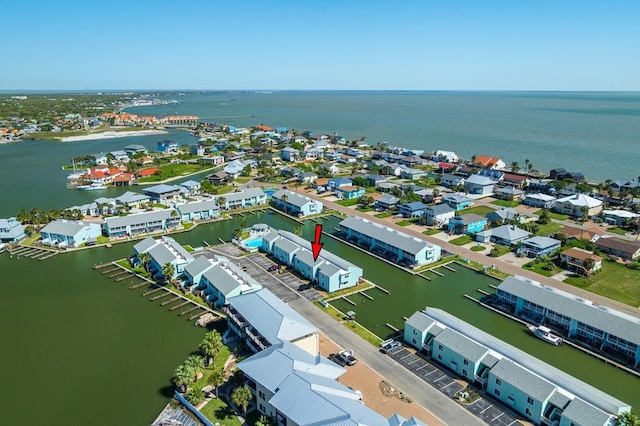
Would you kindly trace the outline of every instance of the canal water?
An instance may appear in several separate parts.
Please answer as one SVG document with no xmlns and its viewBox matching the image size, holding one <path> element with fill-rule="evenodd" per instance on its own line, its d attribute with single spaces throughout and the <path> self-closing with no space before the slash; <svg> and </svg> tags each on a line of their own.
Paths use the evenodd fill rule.
<svg viewBox="0 0 640 426">
<path fill-rule="evenodd" d="M 142 289 L 132 291 L 92 269 L 90 265 L 124 257 L 132 252 L 132 243 L 58 255 L 44 261 L 0 255 L 0 320 L 2 324 L 3 361 L 0 365 L 0 375 L 4 380 L 6 390 L 0 400 L 0 424 L 84 425 L 121 424 L 149 424 L 165 403 L 172 389 L 170 379 L 174 369 L 197 346 L 205 331 L 155 303 L 141 297 Z M 403 318 L 426 306 L 439 307 L 563 370 L 637 407 L 640 403 L 638 379 L 569 347 L 554 347 L 532 337 L 523 327 L 464 298 L 463 293 L 474 295 L 477 288 L 490 289 L 493 279 L 458 266 L 455 273 L 438 267 L 444 278 L 431 273 L 431 281 L 404 272 L 325 235 L 324 248 L 364 268 L 365 277 L 390 291 L 390 296 L 378 290 L 367 291 L 375 300 L 351 296 L 357 306 L 336 304 L 337 308 L 356 311 L 356 320 L 383 337 L 393 332 L 384 323 L 402 328 Z M 300 224 L 279 214 L 269 211 L 237 216 L 230 220 L 196 227 L 192 231 L 174 235 L 178 242 L 196 247 L 229 239 L 244 219 L 250 224 L 265 223 L 276 228 L 291 230 Z M 304 237 L 312 240 L 315 223 L 308 220 L 303 226 Z M 339 218 L 321 220 L 326 232 L 336 228 Z"/>
</svg>

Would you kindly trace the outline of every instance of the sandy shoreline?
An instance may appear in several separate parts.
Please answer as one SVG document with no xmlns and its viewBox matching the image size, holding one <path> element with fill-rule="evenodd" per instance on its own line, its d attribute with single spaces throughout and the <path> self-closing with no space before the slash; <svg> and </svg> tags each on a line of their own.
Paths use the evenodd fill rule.
<svg viewBox="0 0 640 426">
<path fill-rule="evenodd" d="M 162 130 L 141 130 L 137 131 L 108 131 L 97 133 L 79 136 L 75 136 L 61 137 L 59 141 L 66 142 L 72 142 L 93 140 L 106 139 L 119 138 L 137 136 L 157 135 L 162 134 L 166 134 L 169 132 Z"/>
</svg>

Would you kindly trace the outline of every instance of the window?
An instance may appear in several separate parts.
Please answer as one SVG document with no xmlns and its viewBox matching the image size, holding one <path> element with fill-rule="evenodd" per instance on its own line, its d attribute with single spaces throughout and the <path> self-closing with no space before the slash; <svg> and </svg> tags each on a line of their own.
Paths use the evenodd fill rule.
<svg viewBox="0 0 640 426">
<path fill-rule="evenodd" d="M 497 386 L 501 386 L 502 383 L 501 379 L 497 378 L 496 377 L 495 382 Z"/>
<path fill-rule="evenodd" d="M 465 359 L 464 358 L 463 363 L 466 367 L 467 366 L 469 365 L 469 361 Z"/>
<path fill-rule="evenodd" d="M 467 376 L 468 374 L 467 370 L 465 369 L 462 370 L 462 375 Z"/>
<path fill-rule="evenodd" d="M 498 389 L 494 389 L 494 393 L 496 396 L 500 396 L 500 390 Z"/>
<path fill-rule="evenodd" d="M 527 397 L 527 402 L 529 405 L 533 405 L 534 403 L 534 402 L 533 398 L 529 397 Z"/>
<path fill-rule="evenodd" d="M 439 343 L 438 348 L 441 352 L 443 349 L 443 345 L 440 345 Z"/>
<path fill-rule="evenodd" d="M 442 355 L 438 354 L 437 357 L 438 360 L 442 360 Z"/>
<path fill-rule="evenodd" d="M 414 336 L 415 335 L 417 335 L 417 331 L 415 328 L 413 331 Z"/>
<path fill-rule="evenodd" d="M 412 338 L 412 341 L 414 345 L 417 344 L 415 337 L 413 340 Z"/>
<path fill-rule="evenodd" d="M 530 416 L 530 418 L 533 414 L 531 409 L 527 408 L 525 410 L 526 415 Z"/>
<path fill-rule="evenodd" d="M 265 394 L 261 391 L 259 391 L 259 395 L 260 399 L 265 399 Z"/>
</svg>

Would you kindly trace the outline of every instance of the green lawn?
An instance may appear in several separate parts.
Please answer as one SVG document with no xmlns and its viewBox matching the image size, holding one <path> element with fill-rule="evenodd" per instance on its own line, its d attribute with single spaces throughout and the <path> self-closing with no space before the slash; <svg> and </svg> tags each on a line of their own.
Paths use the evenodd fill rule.
<svg viewBox="0 0 640 426">
<path fill-rule="evenodd" d="M 385 218 L 393 216 L 395 214 L 392 212 L 382 212 L 384 213 L 375 214 L 374 216 L 377 218 Z"/>
<path fill-rule="evenodd" d="M 550 222 L 550 223 L 542 225 L 543 224 L 536 224 L 538 227 L 538 231 L 536 235 L 544 236 L 548 236 L 554 234 L 562 229 L 563 226 L 561 224 L 554 222 Z"/>
<path fill-rule="evenodd" d="M 191 222 L 185 222 L 187 223 L 182 223 L 183 228 L 186 230 L 191 229 L 194 225 L 195 227 L 195 223 Z"/>
<path fill-rule="evenodd" d="M 429 229 L 423 232 L 424 235 L 434 235 L 444 231 L 441 229 L 435 228 L 433 229 Z"/>
<path fill-rule="evenodd" d="M 361 212 L 367 212 L 372 211 L 375 209 L 372 207 L 359 207 L 355 209 Z"/>
<path fill-rule="evenodd" d="M 569 216 L 567 215 L 557 213 L 549 211 L 549 217 L 552 219 L 561 220 L 565 220 L 569 219 Z M 542 212 L 542 209 L 541 209 L 533 213 L 539 216 Z"/>
<path fill-rule="evenodd" d="M 496 210 L 486 206 L 477 206 L 475 207 L 468 208 L 462 210 L 457 213 L 459 215 L 476 214 L 484 217 L 487 214 Z"/>
<path fill-rule="evenodd" d="M 544 276 L 550 277 L 562 271 L 563 270 L 552 262 L 548 264 L 553 266 L 553 268 L 549 270 L 542 268 L 548 263 L 544 260 L 540 259 L 540 260 L 537 259 L 533 261 L 523 265 L 523 269 L 529 270 Z"/>
<path fill-rule="evenodd" d="M 519 205 L 520 203 L 517 201 L 497 200 L 493 201 L 490 203 L 496 205 L 503 207 L 515 207 Z"/>
<path fill-rule="evenodd" d="M 358 199 L 356 198 L 352 199 L 347 199 L 335 201 L 335 203 L 336 203 L 343 206 L 353 206 L 357 204 L 358 204 Z"/>
<path fill-rule="evenodd" d="M 110 241 L 109 237 L 107 237 L 102 235 L 97 237 L 97 244 L 102 244 L 109 243 Z"/>
<path fill-rule="evenodd" d="M 620 264 L 606 260 L 602 260 L 602 270 L 588 277 L 572 277 L 563 281 L 569 284 L 618 301 L 636 307 L 640 307 L 640 270 L 632 269 Z"/>
<path fill-rule="evenodd" d="M 473 242 L 473 239 L 468 235 L 464 235 L 449 241 L 449 243 L 454 244 L 452 245 L 460 246 Z"/>
<path fill-rule="evenodd" d="M 161 181 L 165 179 L 173 177 L 182 176 L 193 173 L 205 170 L 206 167 L 198 164 L 165 164 L 158 167 L 163 173 L 158 175 L 154 175 L 146 177 L 139 179 L 139 182 L 156 182 Z"/>
<path fill-rule="evenodd" d="M 474 252 L 478 252 L 486 250 L 486 247 L 481 245 L 476 245 L 478 246 L 473 246 L 469 249 Z"/>
<path fill-rule="evenodd" d="M 491 254 L 488 255 L 492 257 L 499 257 L 510 252 L 511 252 L 511 248 L 503 245 L 495 244 L 492 248 L 491 253 L 495 253 L 495 255 L 491 256 Z"/>
<path fill-rule="evenodd" d="M 358 335 L 373 345 L 377 347 L 382 340 L 377 336 L 354 321 L 344 321 L 345 314 L 337 309 L 331 305 L 328 305 L 326 308 L 319 304 L 319 300 L 313 303 L 315 303 L 318 307 L 351 330 Z"/>
<path fill-rule="evenodd" d="M 622 228 L 615 226 L 617 227 L 614 227 L 606 229 L 607 232 L 609 232 L 620 235 L 624 235 L 628 232 L 624 229 Z"/>
<path fill-rule="evenodd" d="M 241 424 L 231 407 L 227 404 L 225 400 L 221 398 L 214 398 L 207 403 L 200 411 L 201 413 L 215 424 L 220 424 L 220 426 L 241 426 Z"/>
<path fill-rule="evenodd" d="M 397 222 L 396 225 L 401 226 L 408 226 L 413 224 L 416 222 L 413 220 L 404 220 Z"/>
</svg>

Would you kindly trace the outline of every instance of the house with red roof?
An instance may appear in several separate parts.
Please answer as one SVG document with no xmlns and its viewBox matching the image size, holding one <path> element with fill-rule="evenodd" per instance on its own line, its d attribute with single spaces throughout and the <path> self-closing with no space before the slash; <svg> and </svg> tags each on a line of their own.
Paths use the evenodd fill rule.
<svg viewBox="0 0 640 426">
<path fill-rule="evenodd" d="M 126 173 L 121 173 L 113 179 L 113 184 L 116 186 L 128 186 L 132 184 L 134 180 L 134 178 L 133 174 L 124 172 Z"/>
<path fill-rule="evenodd" d="M 143 169 L 138 171 L 137 174 L 139 178 L 147 177 L 151 176 L 160 171 L 160 170 L 161 169 L 153 167 L 155 168 Z"/>
<path fill-rule="evenodd" d="M 474 165 L 485 168 L 498 169 L 502 169 L 506 167 L 506 164 L 500 158 L 482 155 L 478 155 L 474 161 Z"/>
</svg>

